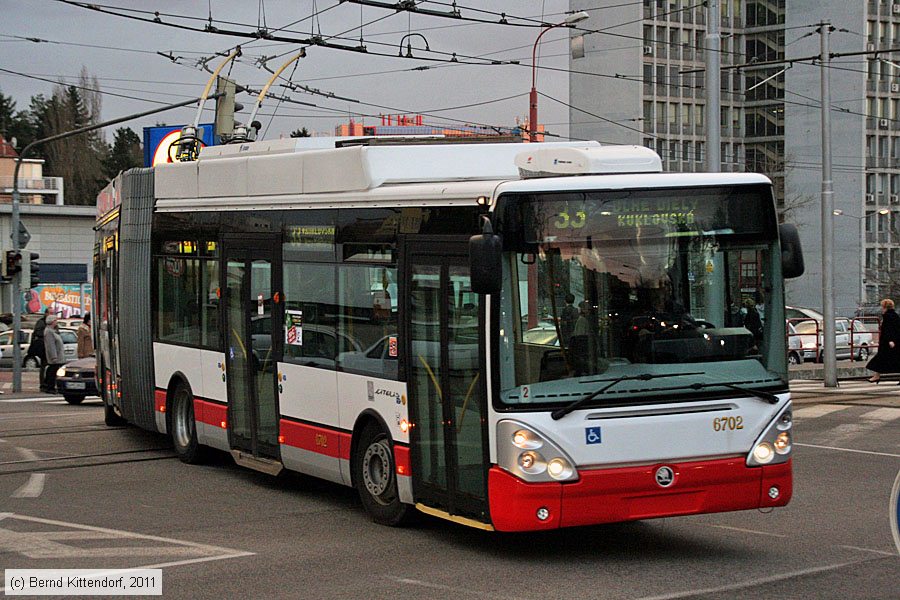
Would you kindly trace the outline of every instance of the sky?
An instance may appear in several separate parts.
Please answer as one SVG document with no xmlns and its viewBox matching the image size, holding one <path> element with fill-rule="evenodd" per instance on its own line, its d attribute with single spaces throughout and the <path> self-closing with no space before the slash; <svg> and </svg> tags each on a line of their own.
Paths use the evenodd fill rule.
<svg viewBox="0 0 900 600">
<path fill-rule="evenodd" d="M 291 82 L 342 98 L 291 91 L 276 83 L 270 91 L 313 106 L 266 98 L 258 114 L 265 139 L 279 138 L 300 127 L 330 135 L 336 125 L 352 119 L 369 124 L 381 124 L 380 114 L 423 114 L 424 124 L 475 123 L 509 127 L 527 116 L 532 73 L 531 52 L 540 28 L 471 22 L 327 0 L 91 0 L 112 11 L 150 20 L 158 10 L 162 21 L 203 29 L 211 13 L 216 28 L 249 31 L 264 28 L 295 40 L 319 35 L 335 43 L 356 46 L 361 42 L 371 51 L 365 54 L 316 46 L 307 49 L 307 56 L 285 71 Z M 0 92 L 15 99 L 19 110 L 27 107 L 31 95 L 50 95 L 56 81 L 75 83 L 83 66 L 98 79 L 103 96 L 102 118 L 106 120 L 199 96 L 211 75 L 197 65 L 204 56 L 212 70 L 225 59 L 215 53 L 228 51 L 240 43 L 244 54 L 229 72 L 238 83 L 259 89 L 271 75 L 260 67 L 262 56 L 273 71 L 300 49 L 302 45 L 189 31 L 92 11 L 53 0 L 0 0 L 0 81 Z M 462 1 L 455 2 L 463 17 L 495 21 L 505 12 L 510 23 L 561 22 L 569 5 L 566 0 Z M 538 60 L 537 89 L 564 101 L 568 100 L 568 31 L 560 27 L 543 35 Z M 539 122 L 564 139 L 568 132 L 568 108 L 545 99 L 539 105 Z M 446 61 L 453 55 L 522 62 L 518 65 L 457 64 L 399 57 L 401 40 L 411 33 L 402 46 L 411 43 L 413 56 L 430 56 Z M 181 124 L 194 121 L 196 105 L 129 122 L 135 130 L 158 123 Z M 235 118 L 246 121 L 256 97 L 241 93 L 237 99 L 245 108 Z M 420 7 L 442 12 L 450 12 L 453 0 L 420 2 Z M 200 122 L 212 122 L 213 104 L 210 100 Z M 462 62 L 487 62 L 480 59 L 458 58 Z M 8 71 L 44 79 L 26 78 Z M 424 52 L 426 41 L 433 53 Z M 41 43 L 20 38 L 39 38 Z"/>
</svg>

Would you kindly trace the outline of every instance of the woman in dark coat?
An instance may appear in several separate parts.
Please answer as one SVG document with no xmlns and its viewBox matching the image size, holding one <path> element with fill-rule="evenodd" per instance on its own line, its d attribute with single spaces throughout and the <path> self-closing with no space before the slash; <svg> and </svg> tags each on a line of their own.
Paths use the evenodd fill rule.
<svg viewBox="0 0 900 600">
<path fill-rule="evenodd" d="M 878 352 L 867 364 L 867 368 L 875 373 L 868 381 L 878 383 L 883 373 L 900 373 L 900 317 L 895 310 L 894 302 L 889 299 L 885 299 L 880 302 L 883 313 L 879 339 Z"/>
</svg>

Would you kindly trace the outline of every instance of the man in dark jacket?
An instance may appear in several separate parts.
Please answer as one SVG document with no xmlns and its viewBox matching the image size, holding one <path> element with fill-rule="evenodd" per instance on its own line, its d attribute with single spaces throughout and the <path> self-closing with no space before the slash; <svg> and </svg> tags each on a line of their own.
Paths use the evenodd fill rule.
<svg viewBox="0 0 900 600">
<path fill-rule="evenodd" d="M 30 344 L 26 352 L 25 363 L 31 358 L 36 360 L 40 367 L 40 374 L 39 378 L 41 391 L 47 392 L 44 385 L 46 364 L 47 362 L 46 357 L 44 336 L 47 316 L 53 312 L 52 307 L 46 307 L 44 314 L 37 322 L 32 333 Z"/>
</svg>

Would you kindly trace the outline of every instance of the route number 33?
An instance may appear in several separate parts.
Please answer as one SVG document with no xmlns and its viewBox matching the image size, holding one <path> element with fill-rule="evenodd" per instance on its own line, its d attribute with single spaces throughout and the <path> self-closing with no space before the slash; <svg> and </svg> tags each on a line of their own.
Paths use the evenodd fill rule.
<svg viewBox="0 0 900 600">
<path fill-rule="evenodd" d="M 554 227 L 557 229 L 565 229 L 569 228 L 576 229 L 583 228 L 586 223 L 586 211 L 576 211 L 574 216 L 567 212 L 559 212 L 556 217 L 557 219 L 554 223 Z"/>
</svg>

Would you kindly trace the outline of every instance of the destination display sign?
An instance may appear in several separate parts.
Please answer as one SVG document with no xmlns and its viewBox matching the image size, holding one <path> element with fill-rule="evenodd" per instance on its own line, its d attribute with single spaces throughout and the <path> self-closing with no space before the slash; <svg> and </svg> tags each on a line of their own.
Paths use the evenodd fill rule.
<svg viewBox="0 0 900 600">
<path fill-rule="evenodd" d="M 771 238 L 777 233 L 777 225 L 770 191 L 764 186 L 742 186 L 730 188 L 698 188 L 694 190 L 643 190 L 624 192 L 594 192 L 534 194 L 513 205 L 518 209 L 517 221 L 523 226 L 525 242 L 574 241 L 632 238 L 638 236 L 655 238 L 710 235 L 750 235 Z"/>
</svg>

